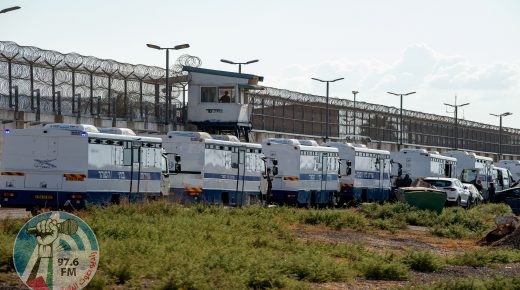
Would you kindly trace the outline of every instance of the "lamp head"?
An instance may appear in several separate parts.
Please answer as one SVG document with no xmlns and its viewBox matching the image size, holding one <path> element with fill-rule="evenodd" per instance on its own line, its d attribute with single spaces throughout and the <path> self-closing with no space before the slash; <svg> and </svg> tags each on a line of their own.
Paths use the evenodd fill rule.
<svg viewBox="0 0 520 290">
<path fill-rule="evenodd" d="M 173 50 L 174 49 L 176 50 L 188 48 L 191 46 L 188 44 L 180 44 L 182 45 L 178 45 L 174 46 Z"/>
<path fill-rule="evenodd" d="M 161 47 L 153 44 L 146 44 L 147 47 L 155 49 L 161 49 Z"/>
<path fill-rule="evenodd" d="M 230 64 L 238 64 L 234 62 L 229 60 L 223 59 L 221 59 L 221 63 L 222 62 Z"/>
<path fill-rule="evenodd" d="M 15 7 L 11 7 L 0 10 L 0 13 L 5 13 L 15 10 L 17 10 L 21 8 L 20 6 L 13 6 Z"/>
</svg>

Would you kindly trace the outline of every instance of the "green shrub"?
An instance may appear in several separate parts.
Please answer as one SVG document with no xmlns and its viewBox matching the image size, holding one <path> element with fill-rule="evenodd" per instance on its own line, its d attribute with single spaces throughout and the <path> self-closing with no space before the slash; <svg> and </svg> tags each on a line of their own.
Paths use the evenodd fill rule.
<svg viewBox="0 0 520 290">
<path fill-rule="evenodd" d="M 414 251 L 410 250 L 401 258 L 401 262 L 406 265 L 412 270 L 422 272 L 434 272 L 442 268 L 442 264 L 439 258 L 431 252 L 427 251 Z"/>
<path fill-rule="evenodd" d="M 409 272 L 407 267 L 403 264 L 399 262 L 395 261 L 386 261 L 378 259 L 368 259 L 361 263 L 361 270 L 362 274 L 366 279 L 373 280 L 398 280 L 396 281 L 408 280 L 409 276 Z"/>
<path fill-rule="evenodd" d="M 391 219 L 397 216 L 402 216 L 407 213 L 416 209 L 405 203 L 399 202 L 394 203 L 387 203 L 383 204 L 373 203 L 364 203 L 360 205 L 360 210 L 367 218 L 376 219 Z"/>
<path fill-rule="evenodd" d="M 495 264 L 504 263 L 515 263 L 520 262 L 520 250 L 504 249 L 499 250 L 481 250 L 469 251 L 456 255 L 448 260 L 448 264 L 467 266 L 480 267 L 487 266 Z"/>
<path fill-rule="evenodd" d="M 116 265 L 111 269 L 109 271 L 109 275 L 113 277 L 115 281 L 115 284 L 120 285 L 122 285 L 129 281 L 132 277 L 132 274 L 129 267 L 128 263 L 122 262 Z"/>
<path fill-rule="evenodd" d="M 304 224 L 315 225 L 324 224 L 322 225 L 330 226 L 336 223 L 340 220 L 341 216 L 340 212 L 328 210 L 310 210 L 302 213 L 301 220 Z"/>
<path fill-rule="evenodd" d="M 103 273 L 100 272 L 102 271 L 97 271 L 94 277 L 88 284 L 85 289 L 88 290 L 99 290 L 108 289 L 107 282 L 105 277 Z"/>
<path fill-rule="evenodd" d="M 481 236 L 484 232 L 492 227 L 492 223 L 486 221 L 489 217 L 476 210 L 483 207 L 475 208 L 468 210 L 458 207 L 455 208 L 446 208 L 438 218 L 434 226 L 430 229 L 433 234 L 440 236 L 455 238 L 464 238 Z"/>
<path fill-rule="evenodd" d="M 334 229 L 339 230 L 345 227 L 357 230 L 365 230 L 369 224 L 368 220 L 362 215 L 352 210 L 349 209 L 345 210 L 304 210 L 299 212 L 299 221 L 304 224 L 313 225 L 324 225 Z"/>
<path fill-rule="evenodd" d="M 397 230 L 406 228 L 407 226 L 406 221 L 402 218 L 394 218 L 392 219 L 385 219 L 383 220 L 379 219 L 372 221 L 372 225 L 376 228 L 387 230 L 393 233 L 397 232 Z"/>
<path fill-rule="evenodd" d="M 435 225 L 436 221 L 438 218 L 438 214 L 435 212 L 427 210 L 413 210 L 406 213 L 406 221 L 409 225 L 418 226 L 425 226 L 429 227 Z"/>
<path fill-rule="evenodd" d="M 434 283 L 423 288 L 428 289 L 437 289 L 442 290 L 446 289 L 463 290 L 469 289 L 486 290 L 491 290 L 514 289 L 520 289 L 520 276 L 512 277 L 499 277 L 501 276 L 487 279 L 471 278 L 451 279 L 447 279 L 443 281 Z"/>
<path fill-rule="evenodd" d="M 15 219 L 8 218 L 0 220 L 0 227 L 3 233 L 7 235 L 14 236 L 16 236 L 19 232 L 22 227 L 28 220 L 26 219 Z"/>
<path fill-rule="evenodd" d="M 317 253 L 306 252 L 302 255 L 288 257 L 282 262 L 281 267 L 285 273 L 291 277 L 293 277 L 297 280 L 300 280 L 317 283 L 340 281 L 345 281 L 354 275 L 352 272 L 345 264 L 340 264 L 331 259 Z"/>
<path fill-rule="evenodd" d="M 368 218 L 370 222 L 374 227 L 387 230 L 394 232 L 399 229 L 406 228 L 407 225 L 426 226 L 434 225 L 436 220 L 438 217 L 436 213 L 431 211 L 420 210 L 405 203 L 398 202 L 396 203 L 387 203 L 383 204 L 371 203 L 362 204 L 360 207 L 360 212 Z"/>
</svg>

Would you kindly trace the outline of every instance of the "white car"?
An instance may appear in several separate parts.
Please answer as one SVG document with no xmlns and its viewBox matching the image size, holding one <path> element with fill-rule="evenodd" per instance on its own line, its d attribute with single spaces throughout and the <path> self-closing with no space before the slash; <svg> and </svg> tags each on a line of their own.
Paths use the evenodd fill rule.
<svg viewBox="0 0 520 290">
<path fill-rule="evenodd" d="M 423 180 L 436 188 L 443 191 L 447 193 L 447 200 L 446 204 L 452 205 L 465 206 L 470 206 L 470 198 L 471 194 L 464 186 L 461 181 L 455 178 L 431 177 L 428 177 Z"/>
<path fill-rule="evenodd" d="M 483 202 L 483 197 L 476 187 L 473 184 L 469 183 L 462 183 L 466 189 L 470 192 L 471 196 L 470 197 L 470 203 L 468 206 L 479 204 Z"/>
</svg>

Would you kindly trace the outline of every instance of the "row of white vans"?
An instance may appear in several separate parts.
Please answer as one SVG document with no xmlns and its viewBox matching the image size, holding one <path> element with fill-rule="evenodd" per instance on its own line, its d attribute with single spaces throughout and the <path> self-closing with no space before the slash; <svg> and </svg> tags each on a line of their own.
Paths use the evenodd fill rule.
<svg viewBox="0 0 520 290">
<path fill-rule="evenodd" d="M 493 166 L 492 159 L 461 151 L 453 151 L 442 155 L 421 149 L 404 149 L 399 152 L 371 149 L 356 144 L 331 142 L 318 145 L 315 141 L 273 138 L 264 140 L 262 144 L 244 143 L 231 136 L 212 136 L 203 132 L 173 131 L 162 137 L 136 136 L 131 130 L 123 128 L 109 128 L 99 129 L 91 125 L 61 124 L 49 124 L 41 128 L 4 130 L 0 182 L 1 207 L 23 207 L 33 210 L 41 208 L 81 208 L 88 204 L 102 204 L 139 201 L 152 198 L 165 197 L 178 202 L 238 205 L 246 205 L 257 202 L 269 195 L 270 201 L 281 204 L 293 204 L 302 206 L 344 204 L 350 201 L 384 201 L 389 199 L 393 176 L 409 174 L 412 179 L 423 177 L 459 177 L 465 182 L 474 182 L 480 178 L 486 190 L 490 182 L 497 182 L 497 190 L 509 187 L 513 179 L 508 169 Z M 520 166 L 512 161 L 500 163 L 515 169 Z"/>
</svg>

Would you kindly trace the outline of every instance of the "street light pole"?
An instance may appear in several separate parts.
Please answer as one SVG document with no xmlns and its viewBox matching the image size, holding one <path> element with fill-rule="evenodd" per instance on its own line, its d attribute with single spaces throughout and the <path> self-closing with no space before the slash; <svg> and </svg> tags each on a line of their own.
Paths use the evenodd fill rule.
<svg viewBox="0 0 520 290">
<path fill-rule="evenodd" d="M 326 135 L 325 140 L 327 141 L 329 137 L 330 126 L 328 125 L 329 119 L 329 83 L 334 82 L 345 79 L 343 78 L 339 78 L 332 80 L 323 80 L 315 78 L 310 78 L 312 79 L 321 82 L 325 82 L 326 84 L 326 120 L 325 125 L 326 123 L 326 129 L 325 131 Z"/>
<path fill-rule="evenodd" d="M 256 59 L 245 62 L 234 62 L 229 60 L 223 59 L 221 59 L 221 63 L 222 62 L 235 65 L 236 64 L 240 65 L 239 66 L 239 70 L 238 73 L 241 73 L 241 66 L 244 65 L 245 65 L 258 62 L 260 60 Z"/>
<path fill-rule="evenodd" d="M 449 106 L 454 108 L 455 120 L 455 144 L 454 149 L 458 149 L 458 108 L 464 106 L 469 105 L 469 103 L 466 103 L 458 105 L 457 105 L 455 101 L 455 104 L 450 104 L 444 103 L 444 105 Z"/>
<path fill-rule="evenodd" d="M 166 111 L 165 122 L 168 126 L 169 124 L 170 114 L 171 100 L 169 78 L 169 49 L 166 49 L 166 75 L 165 79 L 166 83 L 166 102 L 167 106 Z"/>
<path fill-rule="evenodd" d="M 151 44 L 146 44 L 147 47 L 160 50 L 166 50 L 166 75 L 165 79 L 166 83 L 166 109 L 165 124 L 168 125 L 169 123 L 170 112 L 171 100 L 171 96 L 169 80 L 169 50 L 181 50 L 179 49 L 189 48 L 190 46 L 189 44 L 185 44 L 177 45 L 173 47 L 161 47 L 157 45 Z"/>
<path fill-rule="evenodd" d="M 403 96 L 412 95 L 410 94 L 414 94 L 417 92 L 411 92 L 402 94 L 390 92 L 386 92 L 393 95 L 400 96 L 400 115 L 399 134 L 399 139 L 398 150 L 400 150 L 402 145 L 403 145 Z"/>
<path fill-rule="evenodd" d="M 354 110 L 353 115 L 353 133 L 354 137 L 356 134 L 356 112 L 357 114 L 356 105 L 356 95 L 360 92 L 356 91 L 352 91 L 354 99 L 354 102 L 353 106 Z"/>
<path fill-rule="evenodd" d="M 514 113 L 508 112 L 504 112 L 506 113 L 498 114 L 494 114 L 490 113 L 490 115 L 494 116 L 499 117 L 499 159 L 502 159 L 502 122 L 502 118 L 506 116 L 512 115 Z"/>
</svg>

